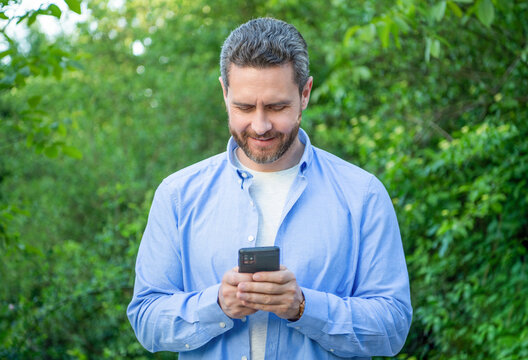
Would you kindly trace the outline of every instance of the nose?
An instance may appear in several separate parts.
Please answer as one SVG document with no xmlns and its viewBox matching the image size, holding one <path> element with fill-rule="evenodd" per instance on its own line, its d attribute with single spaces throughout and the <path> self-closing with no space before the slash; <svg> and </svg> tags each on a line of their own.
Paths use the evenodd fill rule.
<svg viewBox="0 0 528 360">
<path fill-rule="evenodd" d="M 254 132 L 258 135 L 263 135 L 267 132 L 272 129 L 272 124 L 268 118 L 268 117 L 265 110 L 263 109 L 257 109 L 252 120 L 251 127 Z"/>
</svg>

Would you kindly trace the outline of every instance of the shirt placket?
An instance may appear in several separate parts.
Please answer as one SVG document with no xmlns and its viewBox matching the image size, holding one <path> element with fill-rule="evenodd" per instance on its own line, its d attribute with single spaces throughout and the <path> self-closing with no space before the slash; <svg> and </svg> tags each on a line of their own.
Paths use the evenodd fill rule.
<svg viewBox="0 0 528 360">
<path fill-rule="evenodd" d="M 246 171 L 238 170 L 240 189 L 243 193 L 243 205 L 247 210 L 242 212 L 248 215 L 238 221 L 245 222 L 245 226 L 241 227 L 247 232 L 244 234 L 240 234 L 243 240 L 241 247 L 255 247 L 258 231 L 259 222 L 258 219 L 258 210 L 249 192 L 249 189 L 253 180 L 252 175 Z"/>
</svg>

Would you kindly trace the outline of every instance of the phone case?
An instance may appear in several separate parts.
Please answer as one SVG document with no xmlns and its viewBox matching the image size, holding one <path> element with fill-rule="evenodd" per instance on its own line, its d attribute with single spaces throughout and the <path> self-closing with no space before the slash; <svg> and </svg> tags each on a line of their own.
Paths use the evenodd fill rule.
<svg viewBox="0 0 528 360">
<path fill-rule="evenodd" d="M 239 273 L 253 273 L 261 271 L 276 271 L 280 269 L 280 251 L 279 247 L 274 246 L 265 247 L 243 248 L 239 249 Z"/>
</svg>

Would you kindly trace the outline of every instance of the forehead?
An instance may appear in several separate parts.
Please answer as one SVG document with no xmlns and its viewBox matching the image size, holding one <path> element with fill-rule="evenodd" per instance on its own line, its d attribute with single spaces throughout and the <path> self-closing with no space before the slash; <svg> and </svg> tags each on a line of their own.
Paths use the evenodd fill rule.
<svg viewBox="0 0 528 360">
<path fill-rule="evenodd" d="M 278 97 L 291 96 L 291 94 L 298 94 L 298 87 L 294 80 L 294 73 L 292 64 L 288 63 L 283 65 L 263 68 L 249 67 L 242 67 L 232 64 L 229 70 L 229 92 L 236 96 L 247 96 L 251 95 L 256 96 Z"/>
</svg>

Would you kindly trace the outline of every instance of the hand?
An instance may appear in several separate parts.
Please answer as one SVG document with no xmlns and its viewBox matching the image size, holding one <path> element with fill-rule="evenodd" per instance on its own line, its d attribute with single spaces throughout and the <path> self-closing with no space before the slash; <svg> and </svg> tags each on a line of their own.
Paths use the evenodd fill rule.
<svg viewBox="0 0 528 360">
<path fill-rule="evenodd" d="M 242 318 L 257 312 L 257 310 L 244 306 L 241 300 L 237 298 L 237 286 L 242 282 L 252 282 L 252 274 L 238 272 L 238 267 L 235 267 L 224 274 L 220 287 L 218 295 L 218 303 L 225 314 L 231 318 Z"/>
<path fill-rule="evenodd" d="M 299 307 L 304 298 L 301 290 L 296 281 L 294 274 L 281 264 L 280 270 L 271 272 L 260 272 L 253 274 L 252 281 L 243 281 L 238 283 L 238 291 L 236 295 L 244 307 L 256 310 L 261 310 L 271 312 L 284 319 L 296 319 L 299 313 Z"/>
</svg>

